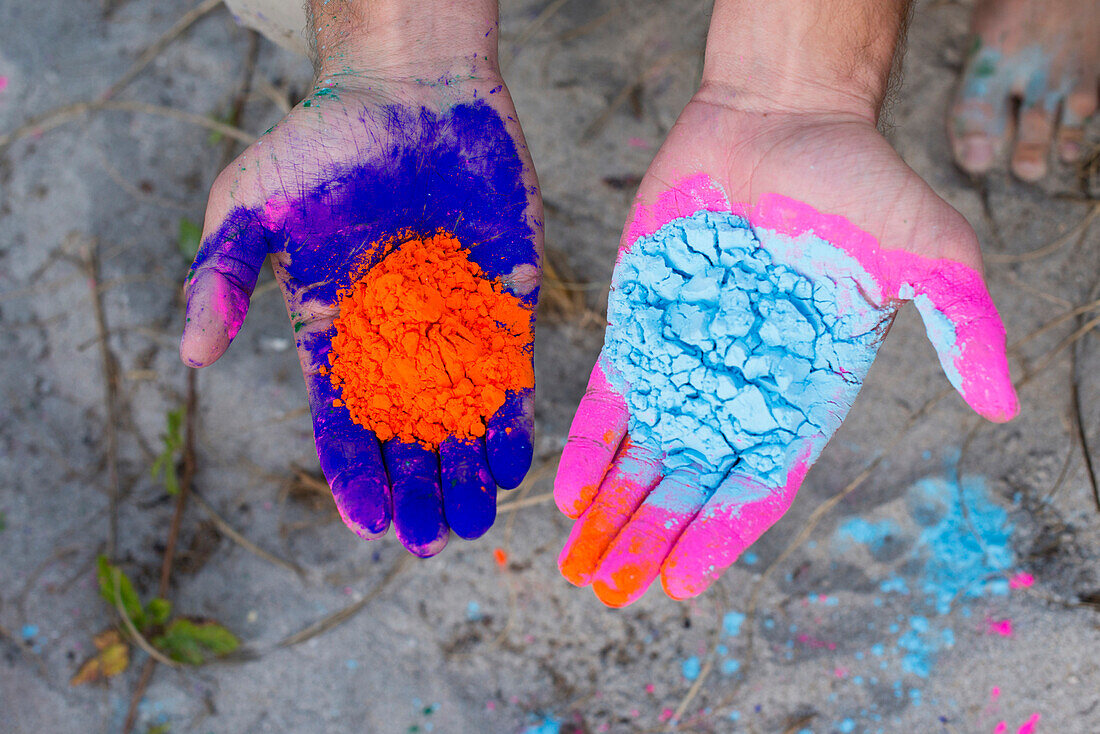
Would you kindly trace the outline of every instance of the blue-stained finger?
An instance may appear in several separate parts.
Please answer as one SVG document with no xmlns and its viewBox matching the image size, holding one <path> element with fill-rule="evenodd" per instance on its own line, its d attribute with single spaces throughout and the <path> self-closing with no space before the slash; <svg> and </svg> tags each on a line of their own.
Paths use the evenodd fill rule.
<svg viewBox="0 0 1100 734">
<path fill-rule="evenodd" d="M 455 534 L 464 539 L 475 539 L 484 534 L 494 523 L 496 516 L 496 485 L 489 470 L 484 441 L 449 438 L 440 445 L 439 453 L 445 520 Z"/>
<path fill-rule="evenodd" d="M 207 233 L 193 263 L 185 286 L 187 299 L 186 320 L 180 344 L 181 359 L 191 367 L 208 366 L 222 355 L 239 330 L 247 312 L 249 300 L 268 250 L 266 232 L 251 211 L 239 207 L 228 215 L 214 233 Z"/>
<path fill-rule="evenodd" d="M 446 546 L 449 533 L 444 515 L 440 478 L 439 460 L 437 454 L 416 443 L 406 443 L 394 438 L 383 445 L 383 455 L 391 483 L 393 502 L 393 520 L 398 539 L 414 555 L 425 558 L 435 555 Z"/>
<path fill-rule="evenodd" d="M 534 389 L 509 392 L 503 405 L 487 422 L 485 441 L 489 467 L 496 484 L 505 489 L 517 488 L 530 468 L 533 458 L 533 409 Z"/>
<path fill-rule="evenodd" d="M 339 397 L 328 376 L 320 373 L 315 365 L 325 358 L 324 350 L 306 350 L 302 357 L 313 422 L 316 446 L 322 471 L 332 490 L 335 502 L 345 524 L 364 539 L 376 538 L 386 533 L 392 516 L 390 488 L 377 438 L 373 432 L 352 422 L 345 407 L 334 405 Z M 317 341 L 324 341 L 323 333 Z"/>
</svg>

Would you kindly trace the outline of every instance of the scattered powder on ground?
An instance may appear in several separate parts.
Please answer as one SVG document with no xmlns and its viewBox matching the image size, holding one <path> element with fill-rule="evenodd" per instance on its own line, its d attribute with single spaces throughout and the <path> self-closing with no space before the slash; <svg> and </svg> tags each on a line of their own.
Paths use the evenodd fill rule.
<svg viewBox="0 0 1100 734">
<path fill-rule="evenodd" d="M 342 392 L 334 406 L 346 405 L 353 421 L 375 432 L 381 441 L 395 437 L 436 447 L 447 437 L 476 438 L 485 433 L 485 420 L 502 406 L 507 391 L 534 387 L 530 356 L 532 337 L 531 314 L 519 299 L 485 277 L 455 237 L 441 231 L 432 236 L 407 238 L 338 297 L 339 313 L 329 358 L 332 384 Z"/>
<path fill-rule="evenodd" d="M 630 439 L 659 453 L 668 469 L 693 466 L 715 484 L 739 460 L 746 470 L 779 486 L 786 480 L 790 447 L 799 438 L 831 435 L 854 398 L 874 354 L 881 314 L 864 301 L 861 308 L 849 308 L 850 294 L 823 273 L 811 278 L 777 260 L 741 217 L 728 213 L 701 211 L 691 216 L 675 219 L 650 236 L 640 238 L 619 261 L 610 302 L 605 353 L 621 379 L 631 416 Z M 798 246 L 837 249 L 814 237 L 813 242 Z M 809 259 L 824 262 L 837 255 L 827 251 Z"/>
</svg>

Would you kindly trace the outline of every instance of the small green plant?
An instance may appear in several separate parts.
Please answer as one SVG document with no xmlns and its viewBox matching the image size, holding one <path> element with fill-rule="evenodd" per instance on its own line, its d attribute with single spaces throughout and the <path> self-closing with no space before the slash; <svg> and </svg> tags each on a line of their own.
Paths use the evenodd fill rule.
<svg viewBox="0 0 1100 734">
<path fill-rule="evenodd" d="M 193 260 L 197 253 L 201 243 L 202 231 L 201 225 L 183 216 L 179 221 L 177 246 L 181 254 L 189 260 Z"/>
<path fill-rule="evenodd" d="M 145 638 L 152 646 L 172 660 L 187 665 L 197 666 L 234 651 L 239 647 L 239 639 L 231 632 L 216 621 L 179 616 L 171 619 L 172 603 L 166 599 L 155 597 L 143 604 L 131 581 L 120 568 L 110 563 L 106 556 L 97 557 L 96 573 L 101 596 L 114 608 L 118 607 L 141 637 Z M 126 631 L 108 630 L 96 636 L 93 641 L 98 652 L 82 664 L 78 671 L 70 681 L 74 686 L 117 675 L 125 670 L 129 662 L 130 644 L 134 642 L 128 625 L 124 625 Z"/>
<path fill-rule="evenodd" d="M 236 110 L 232 109 L 224 114 L 215 116 L 213 119 L 217 122 L 231 126 L 237 126 L 238 122 Z M 224 139 L 224 135 L 221 131 L 213 130 L 208 136 L 207 141 L 209 145 L 216 145 Z"/>
<path fill-rule="evenodd" d="M 163 476 L 165 489 L 169 495 L 176 495 L 179 491 L 179 484 L 178 465 L 182 454 L 184 442 L 182 431 L 185 414 L 185 407 L 167 412 L 166 421 L 166 430 L 161 436 L 163 449 L 152 465 L 151 472 L 154 479 Z"/>
</svg>

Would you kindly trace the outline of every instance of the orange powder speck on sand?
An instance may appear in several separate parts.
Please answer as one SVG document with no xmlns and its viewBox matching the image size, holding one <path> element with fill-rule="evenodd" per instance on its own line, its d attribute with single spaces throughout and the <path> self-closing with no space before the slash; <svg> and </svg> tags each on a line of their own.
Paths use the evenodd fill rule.
<svg viewBox="0 0 1100 734">
<path fill-rule="evenodd" d="M 485 435 L 485 420 L 503 405 L 506 391 L 533 387 L 534 379 L 531 363 L 531 313 L 517 297 L 502 290 L 499 284 L 488 280 L 455 237 L 441 231 L 431 236 L 405 240 L 350 287 L 339 292 L 336 331 L 329 356 L 330 376 L 354 422 L 371 430 L 383 441 L 394 437 L 436 447 L 448 436 L 470 439 Z"/>
</svg>

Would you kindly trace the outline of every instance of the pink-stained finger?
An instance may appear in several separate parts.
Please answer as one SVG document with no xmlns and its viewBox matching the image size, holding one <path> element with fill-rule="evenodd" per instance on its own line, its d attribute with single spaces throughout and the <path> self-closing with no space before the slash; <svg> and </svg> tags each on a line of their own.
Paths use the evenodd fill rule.
<svg viewBox="0 0 1100 734">
<path fill-rule="evenodd" d="M 874 237 L 840 216 L 824 214 L 803 203 L 775 194 L 762 196 L 747 215 L 755 228 L 773 231 L 796 239 L 809 233 L 831 243 L 857 261 L 866 275 L 860 283 L 865 295 L 880 306 L 890 299 L 913 300 L 923 318 L 929 338 L 937 350 L 941 364 L 950 381 L 973 409 L 987 419 L 998 422 L 1008 421 L 1019 412 L 1019 403 L 1009 374 L 1005 343 L 1005 329 L 980 272 L 965 264 L 953 260 L 924 257 L 907 251 L 882 249 Z"/>
<path fill-rule="evenodd" d="M 202 367 L 211 364 L 223 354 L 241 327 L 248 309 L 249 301 L 267 252 L 266 233 L 252 212 L 241 209 L 226 217 L 214 232 L 205 237 L 192 265 L 185 288 L 187 301 L 185 325 L 180 344 L 180 358 L 191 367 Z"/>
<path fill-rule="evenodd" d="M 627 431 L 628 411 L 622 396 L 612 387 L 605 371 L 604 360 L 602 355 L 592 370 L 587 389 L 577 409 L 559 465 L 554 486 L 555 501 L 560 511 L 572 518 L 578 518 L 591 503 Z"/>
<path fill-rule="evenodd" d="M 940 267 L 928 273 L 915 284 L 912 299 L 924 322 L 928 337 L 934 346 L 945 374 L 971 408 L 987 419 L 996 422 L 1007 422 L 1019 413 L 1019 404 L 1009 371 L 1006 349 L 1006 331 L 981 275 L 972 269 L 955 262 L 941 262 Z"/>
<path fill-rule="evenodd" d="M 679 537 L 661 568 L 662 585 L 672 599 L 681 600 L 697 596 L 707 589 L 753 543 L 787 511 L 806 474 L 825 442 L 825 437 L 818 436 L 804 441 L 792 449 L 797 457 L 782 488 L 769 486 L 754 476 L 734 468 Z"/>
<path fill-rule="evenodd" d="M 600 600 L 612 607 L 622 607 L 640 598 L 658 575 L 665 559 L 681 534 L 704 505 L 710 488 L 704 486 L 700 473 L 692 468 L 677 469 L 660 481 L 644 502 L 633 514 L 606 551 L 592 580 L 593 589 Z"/>
<path fill-rule="evenodd" d="M 564 577 L 576 586 L 588 585 L 606 550 L 660 478 L 660 467 L 658 458 L 651 450 L 633 444 L 626 438 L 619 453 L 603 481 L 594 500 L 575 523 L 559 558 L 559 567 Z"/>
</svg>

